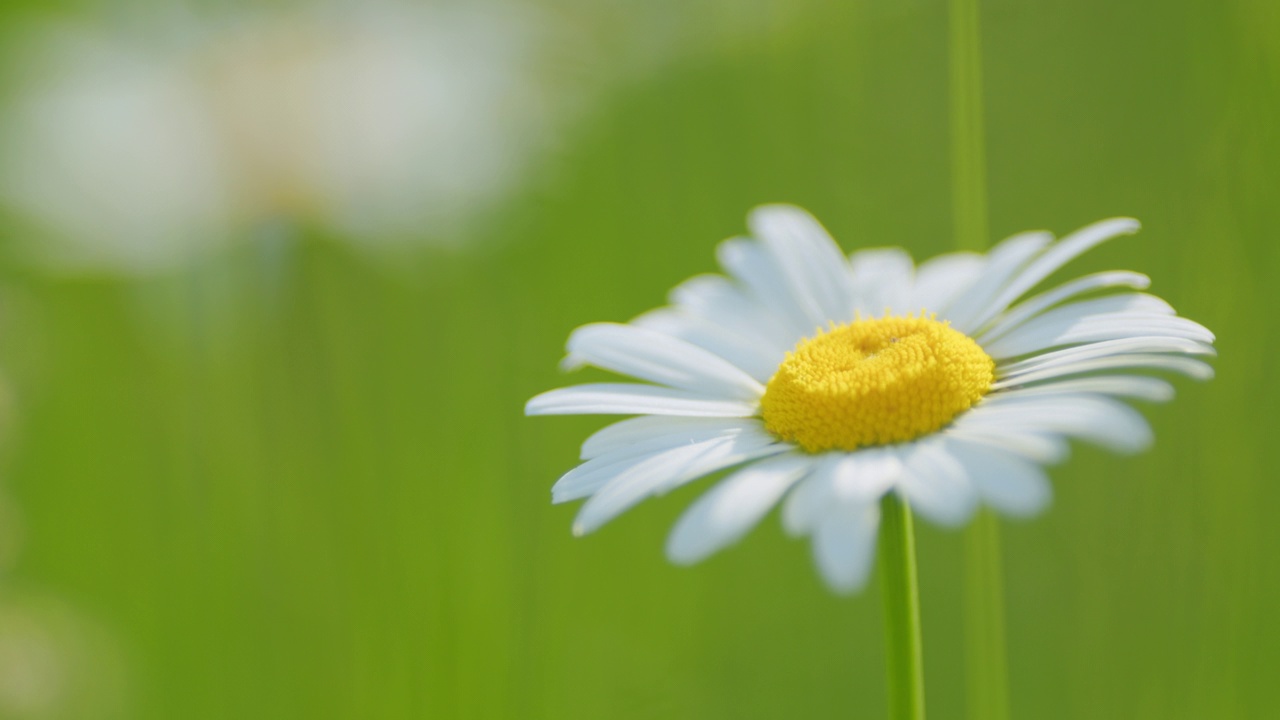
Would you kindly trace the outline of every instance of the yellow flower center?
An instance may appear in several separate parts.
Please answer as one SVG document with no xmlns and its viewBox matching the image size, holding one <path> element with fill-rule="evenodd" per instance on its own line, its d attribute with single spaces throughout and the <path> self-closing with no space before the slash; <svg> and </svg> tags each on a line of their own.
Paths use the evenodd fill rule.
<svg viewBox="0 0 1280 720">
<path fill-rule="evenodd" d="M 938 430 L 980 399 L 989 390 L 994 378 L 994 362 L 973 339 L 932 318 L 887 316 L 879 319 L 859 319 L 801 341 L 787 356 L 769 382 L 761 402 L 764 422 L 770 432 L 811 452 L 831 450 L 850 451 L 863 446 L 907 441 Z"/>
</svg>

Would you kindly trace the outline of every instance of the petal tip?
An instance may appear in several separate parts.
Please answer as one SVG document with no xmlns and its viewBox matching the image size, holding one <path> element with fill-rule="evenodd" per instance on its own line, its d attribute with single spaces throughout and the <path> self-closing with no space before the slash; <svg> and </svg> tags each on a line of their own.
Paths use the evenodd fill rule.
<svg viewBox="0 0 1280 720">
<path fill-rule="evenodd" d="M 1108 226 L 1108 230 L 1111 235 L 1130 234 L 1134 234 L 1141 230 L 1141 222 L 1135 218 L 1124 216 L 1118 216 L 1102 220 L 1094 224 L 1096 226 Z"/>
<path fill-rule="evenodd" d="M 870 573 L 855 577 L 847 576 L 837 576 L 819 569 L 824 583 L 831 592 L 840 596 L 847 597 L 857 594 L 864 589 L 868 583 Z"/>
<path fill-rule="evenodd" d="M 1133 429 L 1133 437 L 1125 438 L 1117 435 L 1110 445 L 1110 449 L 1119 454 L 1127 456 L 1136 456 L 1149 450 L 1154 444 L 1155 439 L 1154 433 L 1143 419 L 1140 433 L 1136 425 Z"/>
<path fill-rule="evenodd" d="M 585 359 L 571 352 L 564 357 L 558 364 L 558 369 L 562 372 L 566 373 L 578 370 L 584 367 L 588 364 Z"/>
<path fill-rule="evenodd" d="M 534 396 L 527 401 L 524 406 L 524 416 L 536 416 L 545 414 L 546 408 L 545 398 L 551 390 Z"/>
<path fill-rule="evenodd" d="M 683 567 L 691 566 L 703 560 L 708 555 L 691 548 L 682 546 L 675 542 L 668 541 L 665 550 L 665 554 L 669 562 L 675 565 Z"/>
<path fill-rule="evenodd" d="M 798 215 L 809 217 L 811 215 L 806 210 L 794 204 L 782 202 L 771 202 L 756 206 L 749 211 L 747 216 L 748 224 L 764 219 L 770 216 L 789 215 L 793 216 Z"/>
</svg>

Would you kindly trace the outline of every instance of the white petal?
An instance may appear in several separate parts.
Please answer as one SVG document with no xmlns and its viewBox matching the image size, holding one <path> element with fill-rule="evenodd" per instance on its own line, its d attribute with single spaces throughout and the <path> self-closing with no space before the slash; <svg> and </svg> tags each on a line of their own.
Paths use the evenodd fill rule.
<svg viewBox="0 0 1280 720">
<path fill-rule="evenodd" d="M 1106 240 L 1120 235 L 1136 233 L 1140 228 L 1140 223 L 1130 218 L 1114 218 L 1095 223 L 1079 230 L 1064 238 L 1037 257 L 1012 279 L 973 320 L 972 328 L 980 327 L 1069 261 Z"/>
<path fill-rule="evenodd" d="M 831 486 L 834 500 L 860 503 L 875 502 L 897 482 L 903 471 L 903 465 L 896 450 L 889 447 L 875 447 L 839 455 L 831 476 Z"/>
<path fill-rule="evenodd" d="M 937 312 L 949 306 L 961 292 L 972 286 L 979 277 L 986 264 L 986 259 L 982 254 L 967 252 L 954 252 L 936 256 L 921 264 L 917 269 L 911 295 L 906 304 L 906 312 Z"/>
<path fill-rule="evenodd" d="M 838 592 L 853 592 L 865 586 L 873 565 L 876 539 L 880 518 L 878 503 L 861 504 L 846 503 L 827 507 L 813 534 L 813 548 L 816 564 L 822 576 L 832 589 Z"/>
<path fill-rule="evenodd" d="M 992 358 L 999 360 L 1022 356 L 1056 347 L 1143 336 L 1171 337 L 1210 343 L 1214 340 L 1214 335 L 1202 326 L 1188 319 L 1147 313 L 1115 313 L 1074 317 L 1066 313 L 1055 316 L 1058 311 L 1054 311 L 1034 320 L 1001 338 L 983 347 Z"/>
<path fill-rule="evenodd" d="M 689 279 L 674 288 L 669 294 L 670 302 L 684 310 L 737 335 L 770 345 L 779 351 L 790 350 L 795 343 L 794 331 L 784 315 L 774 308 L 763 305 L 747 291 L 723 276 L 706 274 Z"/>
<path fill-rule="evenodd" d="M 578 500 L 593 495 L 614 478 L 636 466 L 676 448 L 666 447 L 630 454 L 607 455 L 589 459 L 562 475 L 552 487 L 552 504 L 558 504 Z M 676 447 L 686 447 L 687 443 L 682 443 Z"/>
<path fill-rule="evenodd" d="M 802 338 L 812 334 L 819 326 L 812 323 L 808 314 L 790 288 L 781 268 L 774 262 L 770 254 L 760 244 L 744 238 L 732 238 L 717 245 L 717 258 L 724 269 L 743 284 L 752 298 L 761 305 L 771 309 L 785 319 L 789 337 L 788 349 Z"/>
<path fill-rule="evenodd" d="M 1166 402 L 1174 397 L 1174 387 L 1169 383 L 1159 378 L 1133 375 L 1112 375 L 1060 380 L 1038 385 L 993 393 L 990 397 L 1023 397 L 1059 395 L 1095 394 L 1144 400 L 1152 402 Z"/>
<path fill-rule="evenodd" d="M 824 327 L 831 321 L 843 321 L 851 315 L 853 295 L 847 259 L 823 227 L 808 213 L 796 207 L 783 205 L 767 205 L 755 209 L 748 215 L 748 225 L 753 235 L 761 241 L 785 277 L 789 289 L 803 310 L 812 328 Z"/>
<path fill-rule="evenodd" d="M 726 360 L 687 342 L 646 328 L 614 323 L 595 323 L 578 328 L 570 336 L 567 346 L 570 357 L 579 363 L 587 364 L 674 388 L 744 400 L 754 400 L 764 393 L 763 385 Z"/>
<path fill-rule="evenodd" d="M 813 464 L 812 457 L 799 453 L 789 453 L 756 462 L 737 471 L 706 493 L 681 516 L 668 539 L 666 549 L 669 560 L 678 564 L 690 564 L 701 560 L 739 540 L 764 517 L 794 483 L 804 476 Z"/>
<path fill-rule="evenodd" d="M 1043 232 L 1032 232 L 1013 236 L 1003 241 L 989 252 L 985 266 L 977 280 L 954 300 L 949 306 L 938 311 L 939 319 L 949 320 L 956 329 L 970 335 L 979 327 L 979 321 L 993 301 L 1034 256 L 1041 252 L 1054 238 L 1051 234 Z"/>
<path fill-rule="evenodd" d="M 1030 432 L 1003 427 L 970 426 L 957 421 L 955 425 L 943 431 L 946 436 L 966 443 L 984 445 L 1020 456 L 1032 461 L 1045 464 L 1055 464 L 1065 459 L 1069 454 L 1069 448 L 1066 442 L 1056 435 Z"/>
<path fill-rule="evenodd" d="M 878 447 L 848 452 L 829 452 L 816 457 L 811 474 L 789 494 L 783 507 L 782 516 L 784 529 L 793 536 L 810 533 L 826 508 L 834 503 L 853 502 L 860 504 L 875 502 L 897 482 L 903 471 L 901 461 L 895 449 L 888 447 Z"/>
<path fill-rule="evenodd" d="M 1072 311 L 1076 316 L 1097 315 L 1123 312 L 1144 313 L 1173 316 L 1177 313 L 1164 299 L 1145 293 L 1135 292 L 1133 293 L 1119 293 L 1075 302 L 1055 309 L 1045 316 Z M 1039 322 L 1044 316 L 1034 322 Z"/>
<path fill-rule="evenodd" d="M 1135 353 L 1109 356 L 1083 360 L 1070 360 L 1057 362 L 1034 369 L 1006 375 L 991 385 L 992 390 L 1001 390 L 1058 378 L 1095 372 L 1122 369 L 1161 370 L 1179 373 L 1198 380 L 1208 380 L 1214 376 L 1213 368 L 1200 360 L 1179 356 Z"/>
<path fill-rule="evenodd" d="M 526 415 L 591 414 L 644 414 L 701 417 L 750 417 L 758 414 L 758 403 L 724 399 L 707 395 L 651 385 L 628 383 L 593 383 L 550 390 L 529 400 L 525 408 Z"/>
<path fill-rule="evenodd" d="M 771 377 L 785 357 L 785 350 L 774 350 L 768 342 L 762 342 L 759 338 L 749 339 L 733 333 L 721 325 L 673 307 L 667 307 L 650 311 L 632 320 L 632 325 L 665 334 L 704 349 L 727 361 L 759 382 L 765 382 Z"/>
<path fill-rule="evenodd" d="M 1052 499 L 1052 488 L 1046 475 L 1039 465 L 1003 451 L 980 444 L 959 442 L 951 444 L 949 450 L 965 468 L 967 476 L 984 501 L 1003 513 L 1023 517 L 1034 515 L 1044 509 Z"/>
<path fill-rule="evenodd" d="M 829 497 L 826 484 L 814 478 L 812 473 L 798 484 L 786 497 L 782 507 L 781 518 L 784 531 L 793 537 L 803 536 L 813 531 L 824 505 L 823 501 Z M 827 462 L 833 462 L 830 457 L 815 460 L 814 469 Z"/>
<path fill-rule="evenodd" d="M 655 448 L 654 443 L 666 443 L 671 447 L 681 444 L 706 440 L 723 434 L 746 430 L 763 430 L 762 421 L 754 418 L 722 418 L 643 416 L 619 421 L 606 426 L 586 439 L 581 448 L 581 458 L 586 460 L 614 453 L 633 453 Z"/>
<path fill-rule="evenodd" d="M 1143 293 L 1132 292 L 1115 294 L 1079 301 L 1058 307 L 1038 316 L 1019 329 L 1023 329 L 1029 325 L 1040 324 L 1057 317 L 1083 317 L 1121 312 L 1137 312 L 1172 316 L 1176 312 L 1167 302 L 1155 296 Z M 985 339 L 994 339 L 998 337 L 990 331 L 979 336 Z"/>
<path fill-rule="evenodd" d="M 913 283 L 914 264 L 909 254 L 898 248 L 878 248 L 857 251 L 850 256 L 850 262 L 855 311 L 866 315 L 879 316 L 886 313 L 901 315 L 919 311 L 920 308 L 909 307 Z"/>
<path fill-rule="evenodd" d="M 734 436 L 683 446 L 655 455 L 623 471 L 598 490 L 582 507 L 575 520 L 574 533 L 580 535 L 591 532 L 647 497 L 664 493 L 697 478 L 746 461 L 780 453 L 792 448 L 789 444 L 779 443 L 771 436 L 745 432 Z"/>
<path fill-rule="evenodd" d="M 1050 352 L 1013 363 L 998 363 L 996 373 L 998 378 L 1013 377 L 1028 371 L 1041 369 L 1065 363 L 1073 363 L 1077 361 L 1135 353 L 1175 353 L 1214 356 L 1216 352 L 1213 347 L 1199 342 L 1176 338 L 1143 336 L 1099 342 Z"/>
<path fill-rule="evenodd" d="M 682 431 L 675 429 L 664 435 L 651 437 L 630 445 L 625 445 L 591 458 L 563 475 L 552 487 L 552 503 L 563 503 L 592 495 L 616 477 L 665 453 L 711 442 L 736 440 L 741 443 L 767 445 L 774 441 L 759 421 L 746 421 L 754 424 L 737 427 L 717 427 L 713 425 L 686 428 Z M 661 418 L 669 422 L 673 418 Z"/>
<path fill-rule="evenodd" d="M 1083 395 L 1074 397 L 1065 396 L 992 398 L 970 411 L 968 422 L 974 426 L 997 430 L 1001 428 L 1027 432 L 1051 432 L 1086 440 L 1120 453 L 1138 452 L 1149 446 L 1152 440 L 1152 431 L 1142 415 L 1123 403 L 1105 397 Z"/>
<path fill-rule="evenodd" d="M 992 341 L 1030 319 L 1058 304 L 1079 296 L 1096 290 L 1119 287 L 1127 287 L 1141 290 L 1150 287 L 1150 279 L 1143 274 L 1127 271 L 1110 271 L 1085 276 L 1066 283 L 1027 300 L 1010 309 L 992 323 L 990 327 L 976 338 L 980 344 Z"/>
<path fill-rule="evenodd" d="M 913 508 L 923 516 L 943 525 L 956 526 L 969 519 L 977 505 L 977 495 L 965 472 L 965 468 L 949 451 L 955 443 L 944 436 L 935 436 L 902 447 L 905 469 L 899 484 L 899 491 L 903 493 Z"/>
<path fill-rule="evenodd" d="M 874 447 L 852 452 L 833 452 L 825 455 L 822 462 L 815 468 L 810 482 L 818 488 L 822 497 L 821 504 L 848 501 L 862 503 L 875 502 L 892 487 L 902 473 L 902 464 L 895 451 L 886 447 Z"/>
</svg>

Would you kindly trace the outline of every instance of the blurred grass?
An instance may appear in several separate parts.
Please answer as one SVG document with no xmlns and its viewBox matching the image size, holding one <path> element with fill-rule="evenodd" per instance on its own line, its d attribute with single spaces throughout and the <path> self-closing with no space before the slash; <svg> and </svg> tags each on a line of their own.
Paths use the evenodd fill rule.
<svg viewBox="0 0 1280 720">
<path fill-rule="evenodd" d="M 643 506 L 586 540 L 569 536 L 573 507 L 550 507 L 548 490 L 599 418 L 522 419 L 525 398 L 566 381 L 554 371 L 567 331 L 588 320 L 623 320 L 656 305 L 679 279 L 713 269 L 713 243 L 741 230 L 744 211 L 760 201 L 795 201 L 815 211 L 846 247 L 900 243 L 920 259 L 950 248 L 946 22 L 943 3 L 858 3 L 817 11 L 788 32 L 728 56 L 691 61 L 622 92 L 578 130 L 557 167 L 502 212 L 498 232 L 466 253 L 430 252 L 392 273 L 363 260 L 321 232 L 303 228 L 279 264 L 246 247 L 180 277 L 146 282 L 56 278 L 6 260 L 4 358 L 18 412 L 4 474 L 28 530 L 14 581 L 55 591 L 120 643 L 132 718 L 444 717 L 651 718 L 879 717 L 884 708 L 878 593 L 838 600 L 818 584 L 805 545 L 784 539 L 772 517 L 740 546 L 692 570 L 669 567 L 660 550 L 671 521 L 705 483 Z M 983 3 L 990 221 L 995 237 L 1038 226 L 1064 232 L 1113 213 L 1141 217 L 1146 230 L 1077 262 L 1070 273 L 1124 266 L 1151 274 L 1155 292 L 1220 335 L 1219 378 L 1205 387 L 1184 383 L 1173 406 L 1146 408 L 1159 437 L 1152 453 L 1121 460 L 1085 447 L 1053 474 L 1058 499 L 1042 519 L 1003 526 L 1013 715 L 1040 718 L 1266 718 L 1277 702 L 1280 527 L 1268 515 L 1280 499 L 1265 453 L 1279 400 L 1269 313 L 1280 306 L 1277 187 L 1280 183 L 1280 23 L 1265 3 L 1089 2 L 1071 4 Z M 964 716 L 960 535 L 922 525 L 919 545 L 930 717 Z"/>
</svg>

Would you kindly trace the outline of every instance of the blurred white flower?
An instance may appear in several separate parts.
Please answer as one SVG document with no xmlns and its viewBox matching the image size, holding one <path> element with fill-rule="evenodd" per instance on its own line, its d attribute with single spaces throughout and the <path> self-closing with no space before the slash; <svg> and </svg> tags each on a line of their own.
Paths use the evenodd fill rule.
<svg viewBox="0 0 1280 720">
<path fill-rule="evenodd" d="M 547 83 L 540 78 L 536 56 L 539 22 L 529 11 L 485 2 L 445 6 L 355 5 L 243 15 L 221 25 L 173 23 L 161 34 L 169 46 L 63 28 L 43 33 L 21 65 L 27 78 L 5 120 L 0 147 L 0 197 L 43 234 L 38 255 L 64 266 L 144 271 L 177 263 L 226 238 L 282 216 L 301 224 L 316 223 L 358 241 L 447 240 L 462 222 L 508 187 L 543 139 L 550 118 Z"/>
<path fill-rule="evenodd" d="M 125 716 L 128 690 L 123 657 L 115 641 L 96 624 L 91 622 L 58 597 L 30 591 L 17 592 L 7 587 L 0 595 L 0 717 L 15 720 L 44 720 L 112 718 Z"/>
<path fill-rule="evenodd" d="M 0 139 L 0 192 L 7 204 L 32 217 L 50 235 L 36 248 L 46 259 L 77 266 L 119 266 L 142 269 L 175 261 L 219 234 L 227 218 L 227 182 L 216 132 L 188 69 L 164 57 L 87 36 L 62 32 L 49 36 L 34 64 L 31 87 L 22 95 L 6 119 Z"/>
<path fill-rule="evenodd" d="M 356 6 L 330 13 L 280 17 L 249 23 L 229 35 L 207 56 L 210 100 L 235 165 L 239 201 L 256 215 L 278 212 L 316 217 L 351 236 L 369 239 L 404 237 L 421 231 L 422 226 L 451 225 L 507 186 L 548 123 L 542 80 L 536 75 L 536 21 L 529 13 L 485 2 L 466 5 L 416 9 L 392 6 Z"/>
</svg>

